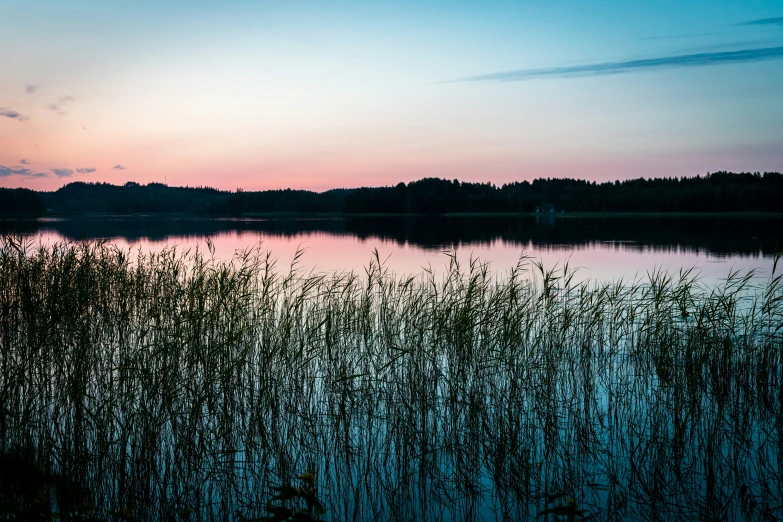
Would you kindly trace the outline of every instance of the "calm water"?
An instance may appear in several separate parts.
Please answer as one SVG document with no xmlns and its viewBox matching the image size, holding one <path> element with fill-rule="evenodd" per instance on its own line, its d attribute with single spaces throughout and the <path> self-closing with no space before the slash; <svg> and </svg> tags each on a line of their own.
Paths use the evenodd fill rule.
<svg viewBox="0 0 783 522">
<path fill-rule="evenodd" d="M 314 287 L 297 280 L 268 293 L 236 292 L 215 274 L 119 288 L 130 279 L 121 274 L 101 287 L 106 265 L 96 266 L 81 282 L 94 293 L 53 291 L 70 279 L 29 266 L 12 277 L 0 295 L 0 346 L 11 346 L 0 359 L 4 448 L 45 441 L 41 453 L 83 481 L 101 510 L 135 506 L 141 519 L 184 507 L 196 509 L 199 518 L 225 520 L 237 510 L 253 514 L 270 497 L 270 488 L 307 469 L 318 470 L 319 494 L 329 507 L 328 520 L 537 520 L 546 491 L 566 491 L 597 520 L 775 520 L 783 514 L 783 363 L 783 300 L 778 289 L 755 307 L 708 292 L 732 271 L 758 270 L 760 283 L 769 277 L 783 230 L 783 218 L 541 218 L 422 218 L 219 220 L 118 217 L 0 221 L 0 233 L 22 233 L 35 243 L 101 239 L 133 249 L 205 248 L 208 238 L 220 260 L 259 243 L 276 257 L 282 270 L 304 248 L 300 265 L 320 271 L 358 270 L 368 265 L 375 249 L 393 273 L 418 273 L 427 265 L 442 271 L 452 250 L 463 263 L 473 257 L 492 263 L 491 281 L 508 284 L 501 274 L 526 254 L 551 266 L 567 262 L 584 278 L 632 280 L 658 268 L 673 272 L 694 267 L 708 290 L 692 298 L 679 293 L 688 317 L 669 301 L 659 303 L 641 284 L 633 295 L 606 293 L 543 298 L 537 287 L 515 286 L 516 299 L 493 299 L 492 283 L 464 286 L 457 282 L 409 287 L 374 278 L 325 278 Z M 215 278 L 204 302 L 191 298 L 177 284 Z M 16 313 L 30 288 L 40 292 L 40 305 Z"/>
<path fill-rule="evenodd" d="M 289 264 L 298 249 L 305 249 L 300 265 L 317 271 L 357 270 L 367 265 L 376 249 L 389 268 L 398 273 L 419 273 L 423 267 L 442 268 L 449 262 L 444 251 L 454 251 L 461 262 L 468 263 L 471 257 L 490 262 L 493 269 L 502 272 L 515 265 L 522 254 L 532 256 L 550 267 L 567 262 L 578 269 L 577 278 L 632 279 L 658 267 L 673 272 L 694 267 L 705 282 L 717 281 L 733 270 L 757 270 L 762 278 L 770 273 L 775 246 L 783 243 L 783 217 L 642 217 L 576 218 L 544 215 L 540 217 L 399 217 L 299 219 L 208 219 L 110 216 L 103 217 L 0 221 L 0 234 L 16 232 L 46 243 L 63 240 L 104 239 L 121 246 L 155 250 L 175 245 L 181 248 L 204 247 L 206 238 L 213 242 L 218 257 L 229 258 L 235 250 L 259 244 L 272 253 L 282 267 Z"/>
</svg>

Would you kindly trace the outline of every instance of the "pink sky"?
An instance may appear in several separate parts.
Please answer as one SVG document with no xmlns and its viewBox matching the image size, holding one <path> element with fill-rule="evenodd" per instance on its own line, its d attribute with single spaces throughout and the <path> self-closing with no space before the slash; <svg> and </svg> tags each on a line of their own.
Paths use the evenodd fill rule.
<svg viewBox="0 0 783 522">
<path fill-rule="evenodd" d="M 783 67 L 783 39 L 774 4 L 727 4 L 720 9 L 698 9 L 667 0 L 658 10 L 600 0 L 585 6 L 491 1 L 485 4 L 404 1 L 393 10 L 379 4 L 349 2 L 328 8 L 313 2 L 296 8 L 266 3 L 154 2 L 146 0 L 120 5 L 96 1 L 44 0 L 35 3 L 13 0 L 0 7 L 0 186 L 52 190 L 72 181 L 149 182 L 248 190 L 289 187 L 316 190 L 344 187 L 389 185 L 429 177 L 500 183 L 543 177 L 572 177 L 598 181 L 644 177 L 692 176 L 718 170 L 783 171 Z"/>
</svg>

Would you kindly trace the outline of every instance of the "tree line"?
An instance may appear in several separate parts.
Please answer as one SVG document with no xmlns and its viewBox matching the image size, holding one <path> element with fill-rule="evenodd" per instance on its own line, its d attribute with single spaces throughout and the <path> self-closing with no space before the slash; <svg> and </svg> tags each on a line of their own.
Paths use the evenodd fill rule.
<svg viewBox="0 0 783 522">
<path fill-rule="evenodd" d="M 40 194 L 32 190 L 20 188 L 14 189 L 0 188 L 0 215 L 5 214 L 22 214 L 26 213 L 33 214 L 40 214 L 45 212 L 46 208 L 43 199 Z"/>
<path fill-rule="evenodd" d="M 0 213 L 42 213 L 47 211 L 61 213 L 158 213 L 165 212 L 237 216 L 256 213 L 434 214 L 463 213 L 560 211 L 573 212 L 783 212 L 783 175 L 777 172 L 753 173 L 732 173 L 723 171 L 696 177 L 640 179 L 600 183 L 568 178 L 551 178 L 510 183 L 500 186 L 489 183 L 473 183 L 433 178 L 383 187 L 332 190 L 320 193 L 305 190 L 223 191 L 208 187 L 171 187 L 158 183 L 143 185 L 131 182 L 119 186 L 106 183 L 71 183 L 53 192 L 36 192 L 25 189 L 0 189 Z"/>
</svg>

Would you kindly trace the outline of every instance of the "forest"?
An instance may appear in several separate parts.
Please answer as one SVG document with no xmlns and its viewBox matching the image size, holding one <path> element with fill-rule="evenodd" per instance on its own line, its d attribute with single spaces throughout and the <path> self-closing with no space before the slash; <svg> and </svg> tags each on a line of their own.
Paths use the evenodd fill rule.
<svg viewBox="0 0 783 522">
<path fill-rule="evenodd" d="M 5 214 L 40 214 L 45 213 L 46 209 L 42 196 L 34 191 L 27 189 L 20 188 L 14 189 L 0 188 L 0 215 Z"/>
<path fill-rule="evenodd" d="M 491 183 L 474 183 L 432 178 L 392 186 L 329 190 L 321 193 L 303 190 L 225 191 L 207 187 L 171 187 L 160 183 L 140 184 L 131 181 L 121 186 L 105 183 L 73 182 L 53 192 L 37 192 L 25 189 L 0 189 L 0 214 L 33 213 L 183 213 L 187 214 L 237 216 L 267 213 L 400 214 L 509 213 L 558 212 L 783 212 L 783 175 L 777 172 L 735 173 L 721 171 L 703 176 L 672 178 L 637 179 L 600 183 L 568 178 L 551 178 L 517 182 L 497 186 Z"/>
</svg>

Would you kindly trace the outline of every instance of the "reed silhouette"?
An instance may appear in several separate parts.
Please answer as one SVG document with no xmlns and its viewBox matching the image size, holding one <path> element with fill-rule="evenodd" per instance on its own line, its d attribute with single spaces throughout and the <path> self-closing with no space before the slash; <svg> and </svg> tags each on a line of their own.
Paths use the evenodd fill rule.
<svg viewBox="0 0 783 522">
<path fill-rule="evenodd" d="M 27 457 L 3 468 L 2 481 L 26 472 L 44 486 L 31 490 L 2 488 L 5 514 L 44 512 L 103 519 L 168 520 L 219 520 L 270 516 L 268 500 L 288 501 L 289 516 L 299 508 L 327 520 L 410 519 L 511 520 L 584 514 L 603 520 L 779 519 L 783 497 L 781 466 L 783 410 L 783 289 L 777 268 L 764 286 L 755 286 L 752 274 L 730 273 L 720 286 L 702 286 L 692 273 L 654 272 L 642 280 L 575 283 L 569 266 L 549 269 L 525 257 L 512 271 L 499 275 L 477 260 L 463 267 L 454 256 L 446 275 L 394 276 L 376 256 L 361 273 L 310 273 L 297 264 L 279 268 L 270 254 L 255 247 L 222 262 L 209 250 L 131 252 L 103 243 L 35 245 L 7 237 L 0 245 L 0 452 Z M 302 470 L 313 470 L 324 513 L 306 501 L 316 482 L 288 488 Z M 554 490 L 565 494 L 561 505 L 546 496 Z"/>
</svg>

